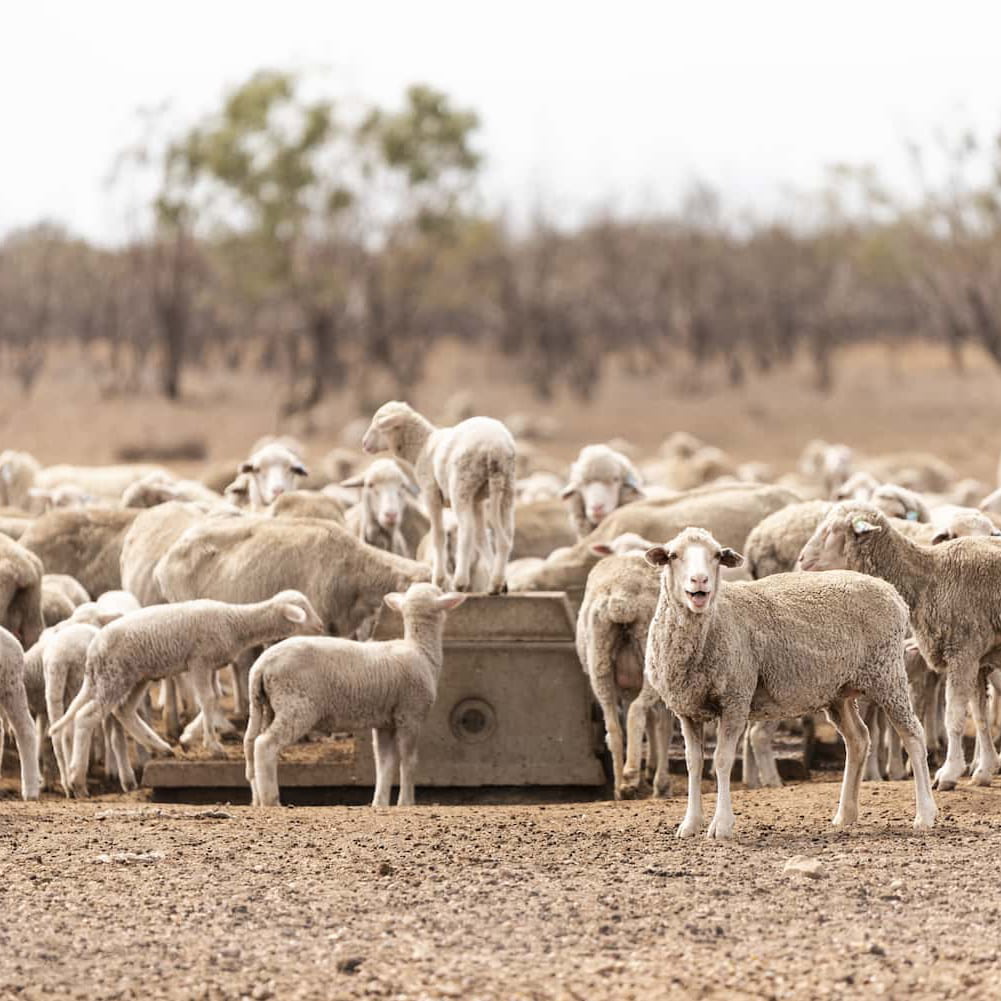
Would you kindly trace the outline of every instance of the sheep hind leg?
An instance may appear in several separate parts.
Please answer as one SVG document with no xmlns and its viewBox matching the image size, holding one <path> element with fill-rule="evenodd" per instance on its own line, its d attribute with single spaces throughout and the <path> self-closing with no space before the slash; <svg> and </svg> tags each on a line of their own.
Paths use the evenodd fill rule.
<svg viewBox="0 0 1001 1001">
<path fill-rule="evenodd" d="M 923 729 L 905 693 L 902 698 L 894 700 L 887 699 L 882 707 L 890 724 L 899 736 L 910 759 L 914 778 L 916 799 L 916 815 L 913 825 L 915 829 L 931 829 L 934 825 L 937 811 L 932 793 L 931 777 L 928 765 L 928 754 Z"/>
<path fill-rule="evenodd" d="M 280 805 L 280 798 L 278 778 L 278 763 L 281 752 L 305 734 L 314 723 L 312 719 L 299 722 L 282 713 L 275 713 L 270 725 L 254 740 L 254 771 L 256 787 L 256 805 L 263 807 Z"/>
<path fill-rule="evenodd" d="M 849 826 L 857 820 L 860 787 L 869 752 L 870 736 L 854 698 L 846 698 L 832 704 L 827 711 L 829 718 L 842 737 L 846 750 L 846 760 L 838 809 L 832 821 L 834 826 L 843 827 Z"/>
<path fill-rule="evenodd" d="M 974 690 L 980 665 L 961 664 L 950 665 L 946 681 L 946 695 L 945 724 L 948 746 L 945 763 L 937 770 L 933 781 L 935 786 L 942 791 L 954 789 L 960 777 L 964 774 L 966 766 L 964 749 L 962 744 L 969 702 L 974 694 Z"/>
<path fill-rule="evenodd" d="M 398 755 L 395 732 L 391 727 L 373 729 L 373 747 L 376 769 L 376 784 L 372 803 L 373 807 L 388 807 L 398 761 Z"/>
<path fill-rule="evenodd" d="M 774 747 L 774 742 L 778 729 L 778 721 L 769 720 L 752 723 L 749 728 L 748 737 L 752 757 L 759 776 L 760 787 L 781 788 L 783 784 L 778 771 Z"/>
<path fill-rule="evenodd" d="M 985 674 L 978 678 L 975 692 L 971 701 L 977 732 L 977 754 L 971 784 L 977 786 L 989 786 L 993 777 L 998 771 L 1001 762 L 992 739 L 988 706 L 988 683 Z"/>
<path fill-rule="evenodd" d="M 153 753 L 170 756 L 175 753 L 171 745 L 160 737 L 138 713 L 138 707 L 144 695 L 148 683 L 143 681 L 136 684 L 115 714 L 127 734 L 140 745 L 145 747 Z"/>
<path fill-rule="evenodd" d="M 506 573 L 514 541 L 514 508 L 513 495 L 509 486 L 491 488 L 489 500 L 489 521 L 493 536 L 493 567 L 491 575 L 490 594 L 499 594 L 507 592 Z"/>
<path fill-rule="evenodd" d="M 458 524 L 457 533 L 456 560 L 455 572 L 452 584 L 453 589 L 460 592 L 469 591 L 471 579 L 471 571 L 476 533 L 476 516 L 472 503 L 460 505 L 455 504 L 455 512 Z"/>
<path fill-rule="evenodd" d="M 864 781 L 882 781 L 883 777 L 879 762 L 879 749 L 881 729 L 880 724 L 880 714 L 878 706 L 871 701 L 867 701 L 865 711 L 861 714 L 869 735 L 870 740 L 865 764 Z"/>
<path fill-rule="evenodd" d="M 87 775 L 93 733 L 103 721 L 107 711 L 93 699 L 89 699 L 76 713 L 73 720 L 73 747 L 69 770 L 69 785 L 73 796 L 79 798 L 88 796 Z"/>
<path fill-rule="evenodd" d="M 113 713 L 105 719 L 105 727 L 108 738 L 108 742 L 116 764 L 116 770 L 122 790 L 126 792 L 132 791 L 138 788 L 138 783 L 129 756 L 127 742 L 124 729 L 121 723 Z"/>
<path fill-rule="evenodd" d="M 22 799 L 35 801 L 39 798 L 41 782 L 39 763 L 38 741 L 34 721 L 31 715 L 26 693 L 23 684 L 18 683 L 10 691 L 2 706 L 3 714 L 14 733 L 20 763 Z"/>
<path fill-rule="evenodd" d="M 629 706 L 626 719 L 626 732 L 625 755 L 620 774 L 615 777 L 615 799 L 634 799 L 639 793 L 642 780 L 642 753 L 644 737 L 647 733 L 650 714 L 660 700 L 659 696 L 649 684 L 644 684 L 639 694 L 634 698 Z M 610 707 L 615 705 L 615 699 L 603 701 L 596 692 L 607 722 L 611 708 L 606 710 L 605 701 L 609 701 Z M 613 764 L 613 775 L 615 772 L 615 756 L 606 723 L 606 733 Z"/>
<path fill-rule="evenodd" d="M 656 758 L 656 767 L 653 778 L 653 798 L 669 798 L 671 794 L 670 779 L 670 749 L 674 728 L 674 716 L 658 698 L 657 703 L 647 714 L 647 731 L 651 744 L 651 749 Z"/>
<path fill-rule="evenodd" d="M 415 802 L 414 775 L 417 762 L 417 752 L 418 734 L 415 730 L 399 726 L 396 731 L 396 746 L 399 759 L 400 782 L 397 806 L 413 806 Z"/>
</svg>

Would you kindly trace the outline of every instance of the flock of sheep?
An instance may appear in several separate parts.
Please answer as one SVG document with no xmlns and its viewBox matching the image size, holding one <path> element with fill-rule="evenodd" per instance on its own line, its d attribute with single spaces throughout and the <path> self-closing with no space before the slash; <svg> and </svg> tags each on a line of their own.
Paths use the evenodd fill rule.
<svg viewBox="0 0 1001 1001">
<path fill-rule="evenodd" d="M 991 730 L 1001 684 L 1001 539 L 1001 489 L 959 478 L 942 460 L 918 452 L 865 459 L 843 445 L 809 442 L 794 473 L 778 477 L 762 463 L 740 465 L 687 433 L 673 433 L 646 463 L 623 441 L 585 446 L 568 471 L 494 419 L 472 416 L 438 427 L 403 402 L 378 409 L 356 447 L 336 448 L 312 474 L 296 441 L 276 438 L 255 444 L 248 459 L 189 481 L 153 466 L 43 467 L 26 452 L 0 452 L 0 711 L 17 741 L 24 798 L 38 797 L 43 771 L 69 795 L 86 796 L 88 772 L 97 757 L 126 790 L 136 787 L 133 758 L 174 752 L 168 737 L 221 753 L 220 735 L 234 727 L 219 706 L 227 667 L 237 716 L 248 719 L 243 745 L 254 805 L 278 804 L 277 763 L 282 750 L 312 732 L 372 730 L 377 772 L 374 804 L 387 805 L 399 771 L 399 804 L 413 803 L 413 772 L 420 733 L 437 694 L 445 617 L 471 592 L 562 590 L 578 608 L 577 649 L 604 718 L 617 798 L 635 796 L 651 780 L 654 795 L 669 795 L 668 753 L 676 717 L 684 734 L 689 805 L 678 836 L 702 830 L 701 782 L 705 724 L 715 724 L 717 802 L 708 837 L 731 837 L 730 772 L 742 737 L 745 784 L 780 784 L 771 742 L 779 721 L 825 711 L 846 742 L 846 764 L 836 825 L 855 821 L 862 778 L 915 778 L 917 828 L 930 828 L 936 816 L 928 758 L 946 750 L 934 784 L 951 789 L 967 771 L 962 740 L 969 706 L 978 730 L 972 782 L 988 785 L 1001 763 Z M 402 614 L 402 639 L 370 639 L 383 603 Z M 388 455 L 365 464 L 363 453 Z"/>
</svg>

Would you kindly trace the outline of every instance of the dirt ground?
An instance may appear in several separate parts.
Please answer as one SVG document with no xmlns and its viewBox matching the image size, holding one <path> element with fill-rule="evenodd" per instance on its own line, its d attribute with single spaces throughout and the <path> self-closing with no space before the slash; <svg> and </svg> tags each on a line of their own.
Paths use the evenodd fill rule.
<svg viewBox="0 0 1001 1001">
<path fill-rule="evenodd" d="M 1001 856 L 1001 786 L 940 794 L 940 826 L 928 835 L 912 832 L 913 792 L 910 783 L 866 784 L 861 823 L 847 834 L 829 828 L 838 786 L 822 779 L 777 790 L 735 791 L 738 837 L 729 844 L 677 840 L 672 833 L 683 812 L 683 798 L 632 803 L 567 803 L 527 806 L 421 806 L 404 810 L 357 807 L 251 809 L 157 806 L 136 795 L 86 801 L 0 802 L 0 957 L 0 997 L 39 998 L 587 998 L 997 998 L 1001 979 L 997 861 Z M 797 854 L 820 860 L 819 879 L 783 870 Z"/>
</svg>

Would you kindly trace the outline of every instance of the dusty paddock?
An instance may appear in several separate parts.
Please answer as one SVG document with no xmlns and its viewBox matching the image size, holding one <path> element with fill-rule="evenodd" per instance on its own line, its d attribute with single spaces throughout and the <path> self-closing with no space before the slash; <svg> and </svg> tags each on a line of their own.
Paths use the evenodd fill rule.
<svg viewBox="0 0 1001 1001">
<path fill-rule="evenodd" d="M 737 792 L 738 838 L 728 845 L 674 839 L 683 801 L 462 807 L 423 806 L 403 811 L 361 808 L 225 809 L 220 818 L 197 806 L 154 806 L 135 796 L 84 802 L 1 803 L 0 997 L 199 998 L 516 998 L 787 997 L 996 998 L 1001 977 L 997 877 L 1001 846 L 1001 789 L 963 789 L 940 796 L 940 827 L 928 836 L 911 832 L 912 788 L 908 782 L 864 787 L 862 823 L 849 834 L 828 827 L 838 788 L 822 780 L 774 791 Z M 784 872 L 785 861 L 800 854 L 821 860 L 820 879 Z M 121 852 L 150 854 L 150 861 L 98 861 Z"/>
</svg>

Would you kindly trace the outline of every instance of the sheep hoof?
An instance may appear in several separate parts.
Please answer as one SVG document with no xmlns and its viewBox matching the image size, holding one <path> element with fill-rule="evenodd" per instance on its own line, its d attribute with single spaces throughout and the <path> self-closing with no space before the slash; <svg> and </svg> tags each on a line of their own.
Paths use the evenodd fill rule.
<svg viewBox="0 0 1001 1001">
<path fill-rule="evenodd" d="M 978 768 L 973 773 L 970 783 L 971 786 L 990 786 L 993 778 L 993 773 L 988 770 L 982 770 Z"/>
<path fill-rule="evenodd" d="M 913 823 L 914 830 L 930 830 L 934 827 L 936 816 L 936 812 L 933 812 L 929 815 L 925 816 L 917 815 Z"/>
<path fill-rule="evenodd" d="M 724 821 L 718 821 L 714 819 L 709 826 L 706 836 L 708 840 L 728 840 L 732 838 L 734 824 L 732 820 Z"/>
<path fill-rule="evenodd" d="M 671 798 L 671 788 L 669 783 L 661 785 L 655 784 L 653 792 L 653 798 L 658 799 L 667 799 Z"/>
<path fill-rule="evenodd" d="M 677 829 L 676 834 L 677 838 L 689 838 L 697 836 L 701 827 L 701 823 L 696 820 L 685 819 Z"/>
<path fill-rule="evenodd" d="M 857 815 L 853 815 L 843 812 L 839 808 L 832 820 L 832 826 L 840 828 L 845 828 L 854 824 L 857 819 Z"/>
<path fill-rule="evenodd" d="M 639 791 L 637 786 L 632 784 L 622 784 L 616 788 L 616 799 L 623 800 L 633 800 L 639 798 Z"/>
</svg>

